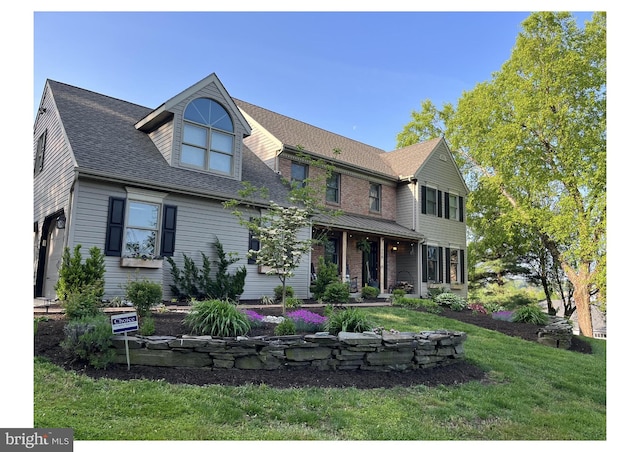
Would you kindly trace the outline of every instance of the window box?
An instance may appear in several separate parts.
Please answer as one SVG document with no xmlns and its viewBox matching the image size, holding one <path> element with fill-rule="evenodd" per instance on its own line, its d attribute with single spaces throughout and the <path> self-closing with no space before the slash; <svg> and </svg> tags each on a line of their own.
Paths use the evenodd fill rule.
<svg viewBox="0 0 640 452">
<path fill-rule="evenodd" d="M 123 267 L 151 268 L 158 268 L 158 269 L 163 267 L 163 259 L 152 259 L 134 258 L 122 257 L 121 259 L 120 266 Z"/>
</svg>

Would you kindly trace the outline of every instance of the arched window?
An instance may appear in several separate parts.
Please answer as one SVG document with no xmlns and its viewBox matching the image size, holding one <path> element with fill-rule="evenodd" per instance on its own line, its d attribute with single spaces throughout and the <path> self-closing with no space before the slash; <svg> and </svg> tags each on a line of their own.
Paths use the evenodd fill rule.
<svg viewBox="0 0 640 452">
<path fill-rule="evenodd" d="M 219 103 L 207 98 L 199 98 L 192 101 L 184 111 L 183 136 L 181 159 L 183 164 L 231 175 L 232 169 L 234 145 L 233 123 L 229 114 Z"/>
</svg>

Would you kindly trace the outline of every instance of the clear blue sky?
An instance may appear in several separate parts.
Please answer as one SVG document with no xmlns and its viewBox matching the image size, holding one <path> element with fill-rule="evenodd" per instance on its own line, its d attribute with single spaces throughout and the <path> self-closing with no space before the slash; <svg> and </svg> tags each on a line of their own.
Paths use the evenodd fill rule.
<svg viewBox="0 0 640 452">
<path fill-rule="evenodd" d="M 47 78 L 154 108 L 214 71 L 232 96 L 325 129 L 386 150 L 395 149 L 395 137 L 409 121 L 411 112 L 420 109 L 421 100 L 429 99 L 439 106 L 444 102 L 455 103 L 463 92 L 490 78 L 509 57 L 522 23 L 529 12 L 136 12 L 35 12 L 34 17 L 34 117 Z M 592 13 L 575 14 L 581 25 Z"/>
</svg>

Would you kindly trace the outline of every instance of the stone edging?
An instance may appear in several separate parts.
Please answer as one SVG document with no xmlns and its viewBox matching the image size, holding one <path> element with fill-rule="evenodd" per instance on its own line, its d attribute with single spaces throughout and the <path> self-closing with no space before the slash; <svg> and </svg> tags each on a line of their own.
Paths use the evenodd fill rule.
<svg viewBox="0 0 640 452">
<path fill-rule="evenodd" d="M 309 367 L 319 370 L 348 370 L 399 371 L 440 366 L 450 364 L 464 357 L 463 343 L 467 337 L 466 333 L 444 330 L 435 330 L 416 333 L 392 332 L 383 331 L 381 335 L 373 332 L 356 333 L 340 332 L 337 336 L 323 333 L 289 336 L 223 338 L 213 338 L 209 336 L 127 336 L 130 359 L 130 364 L 171 367 L 258 369 L 275 369 Z M 126 364 L 125 336 L 112 336 L 112 343 L 117 352 L 115 362 Z"/>
</svg>

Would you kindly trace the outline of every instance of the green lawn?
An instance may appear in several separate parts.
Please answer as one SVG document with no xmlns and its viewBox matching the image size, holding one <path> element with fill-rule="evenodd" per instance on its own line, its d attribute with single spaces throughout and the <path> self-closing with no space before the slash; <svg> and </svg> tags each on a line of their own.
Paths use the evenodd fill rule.
<svg viewBox="0 0 640 452">
<path fill-rule="evenodd" d="M 590 340 L 595 353 L 587 355 L 547 347 L 442 317 L 398 308 L 372 308 L 367 311 L 377 324 L 403 331 L 417 331 L 443 328 L 467 332 L 466 359 L 489 373 L 490 381 L 451 386 L 361 390 L 357 389 L 274 389 L 269 387 L 248 385 L 239 387 L 174 385 L 163 382 L 141 381 L 93 380 L 62 369 L 37 358 L 34 365 L 34 428 L 73 428 L 76 440 L 606 440 L 606 341 Z"/>
</svg>

